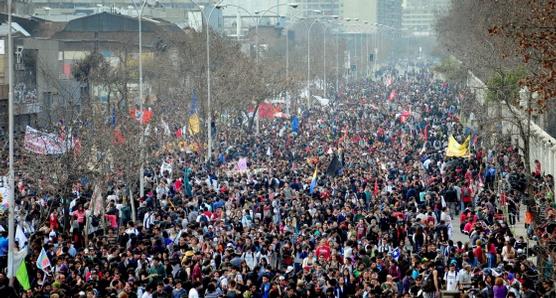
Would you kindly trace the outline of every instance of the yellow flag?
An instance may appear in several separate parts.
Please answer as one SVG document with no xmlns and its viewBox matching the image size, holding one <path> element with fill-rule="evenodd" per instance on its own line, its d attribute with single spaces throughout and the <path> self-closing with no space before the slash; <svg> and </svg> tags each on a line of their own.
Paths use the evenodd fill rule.
<svg viewBox="0 0 556 298">
<path fill-rule="evenodd" d="M 188 121 L 189 125 L 189 131 L 190 135 L 194 135 L 200 132 L 200 122 L 199 118 L 197 114 L 194 114 L 190 116 Z"/>
<path fill-rule="evenodd" d="M 470 155 L 469 150 L 470 136 L 468 136 L 462 144 L 458 143 L 453 136 L 450 136 L 448 142 L 448 146 L 446 150 L 446 156 L 449 157 L 467 157 Z"/>
</svg>

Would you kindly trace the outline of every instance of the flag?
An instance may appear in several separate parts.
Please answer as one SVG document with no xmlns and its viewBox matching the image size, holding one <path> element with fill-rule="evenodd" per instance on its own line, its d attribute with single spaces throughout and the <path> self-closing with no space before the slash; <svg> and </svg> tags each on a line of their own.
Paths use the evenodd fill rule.
<svg viewBox="0 0 556 298">
<path fill-rule="evenodd" d="M 273 119 L 275 114 L 281 111 L 279 107 L 275 106 L 271 103 L 264 103 L 264 102 L 259 104 L 258 111 L 258 116 L 262 119 Z"/>
<path fill-rule="evenodd" d="M 333 157 L 326 171 L 326 175 L 331 176 L 336 176 L 341 167 L 341 164 L 337 154 L 336 155 L 334 152 Z"/>
<path fill-rule="evenodd" d="M 110 123 L 112 128 L 115 128 L 117 123 L 116 112 L 114 108 L 113 107 L 110 119 Z"/>
<path fill-rule="evenodd" d="M 428 123 L 425 127 L 423 132 L 424 142 L 427 142 L 428 140 L 428 131 L 429 125 Z"/>
<path fill-rule="evenodd" d="M 135 120 L 144 124 L 149 123 L 153 116 L 153 112 L 151 108 L 147 108 L 149 109 L 143 109 L 142 111 L 138 109 L 131 109 L 130 112 L 131 118 L 132 116 Z"/>
<path fill-rule="evenodd" d="M 239 171 L 239 172 L 247 170 L 248 166 L 247 165 L 247 158 L 243 157 L 238 160 L 237 167 L 237 171 Z"/>
<path fill-rule="evenodd" d="M 394 88 L 390 93 L 388 97 L 389 102 L 390 101 L 393 101 L 397 95 L 397 92 Z"/>
<path fill-rule="evenodd" d="M 375 180 L 373 192 L 373 196 L 376 197 L 378 196 L 379 192 L 378 182 L 376 178 Z"/>
<path fill-rule="evenodd" d="M 299 118 L 296 116 L 295 115 L 292 119 L 291 125 L 292 129 L 292 132 L 298 133 L 299 131 Z"/>
<path fill-rule="evenodd" d="M 169 136 L 171 135 L 171 132 L 169 126 L 165 120 L 163 119 L 161 119 L 161 125 L 163 129 L 164 133 L 164 135 Z"/>
<path fill-rule="evenodd" d="M 113 132 L 113 139 L 112 144 L 116 144 L 119 145 L 124 144 L 126 140 L 120 128 L 115 128 Z"/>
<path fill-rule="evenodd" d="M 18 243 L 20 249 L 22 249 L 27 245 L 28 239 L 26 235 L 24 233 L 22 227 L 18 224 L 16 228 L 15 239 Z"/>
<path fill-rule="evenodd" d="M 314 175 L 313 173 L 312 180 L 310 186 L 310 194 L 313 194 L 317 183 L 317 178 L 318 168 L 315 168 Z"/>
<path fill-rule="evenodd" d="M 394 249 L 390 254 L 394 260 L 398 261 L 399 258 L 401 253 L 399 247 L 398 247 Z"/>
<path fill-rule="evenodd" d="M 15 276 L 17 280 L 25 291 L 29 290 L 31 288 L 28 273 L 26 268 L 25 259 L 28 253 L 28 249 L 26 248 L 21 250 L 14 253 L 13 267 L 15 270 Z M 9 272 L 8 277 L 12 276 L 13 272 Z"/>
<path fill-rule="evenodd" d="M 164 172 L 168 172 L 171 176 L 172 172 L 172 164 L 168 163 L 164 161 L 163 161 L 160 167 L 160 174 L 161 176 L 164 175 Z"/>
<path fill-rule="evenodd" d="M 36 264 L 37 268 L 45 272 L 46 268 L 51 267 L 51 264 L 46 252 L 43 247 L 39 256 L 37 259 Z"/>
<path fill-rule="evenodd" d="M 393 83 L 393 80 L 390 76 L 385 82 L 385 86 L 388 87 Z"/>
<path fill-rule="evenodd" d="M 190 115 L 188 120 L 189 132 L 190 135 L 194 135 L 200 132 L 200 120 L 198 114 L 198 107 L 197 105 L 198 99 L 194 91 L 193 90 L 189 113 Z"/>
<path fill-rule="evenodd" d="M 446 156 L 449 157 L 468 157 L 470 153 L 469 154 L 469 150 L 470 136 L 468 136 L 462 144 L 459 144 L 456 139 L 452 136 L 450 136 L 448 140 L 448 145 L 446 149 Z"/>
<path fill-rule="evenodd" d="M 191 173 L 191 168 L 188 168 L 184 170 L 184 182 L 185 194 L 189 197 L 193 196 L 192 195 L 192 186 L 189 180 L 189 177 Z"/>
</svg>

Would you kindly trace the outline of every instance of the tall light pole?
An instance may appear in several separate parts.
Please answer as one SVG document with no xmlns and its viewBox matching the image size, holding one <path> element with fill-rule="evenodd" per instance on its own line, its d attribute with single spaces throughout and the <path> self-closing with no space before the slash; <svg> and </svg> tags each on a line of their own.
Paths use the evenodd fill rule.
<svg viewBox="0 0 556 298">
<path fill-rule="evenodd" d="M 12 24 L 12 0 L 7 0 L 8 24 L 8 39 L 7 43 L 8 49 L 8 82 L 9 86 L 8 93 L 8 119 L 9 141 L 9 165 L 8 182 L 9 186 L 8 195 L 8 213 L 8 264 L 8 271 L 9 285 L 13 287 L 14 281 L 14 256 L 15 242 L 14 236 L 15 232 L 14 207 L 15 202 L 14 198 L 15 194 L 14 171 L 14 133 L 13 88 L 13 57 Z"/>
<path fill-rule="evenodd" d="M 311 94 L 310 89 L 310 40 L 311 40 L 310 36 L 310 32 L 313 26 L 318 20 L 318 18 L 313 20 L 313 21 L 308 28 L 307 35 L 307 108 L 309 108 L 310 102 L 310 98 Z"/>
<path fill-rule="evenodd" d="M 139 176 L 140 188 L 140 197 L 144 197 L 144 169 L 143 152 L 144 132 L 143 125 L 144 127 L 143 118 L 144 120 L 143 113 L 143 76 L 142 53 L 142 17 L 145 6 L 148 4 L 149 0 L 143 0 L 139 6 L 134 1 L 132 2 L 134 6 L 137 13 L 138 23 L 138 32 L 139 54 L 139 98 L 140 120 L 141 133 L 140 142 L 140 156 L 141 164 Z"/>
<path fill-rule="evenodd" d="M 326 98 L 327 96 L 327 85 L 326 66 L 326 49 L 327 45 L 326 41 L 327 31 L 330 27 L 324 26 L 323 31 L 323 97 Z M 336 16 L 331 16 L 335 19 L 337 19 L 340 17 Z"/>
<path fill-rule="evenodd" d="M 338 31 L 336 34 L 336 89 L 336 96 L 339 92 L 339 28 Z"/>
<path fill-rule="evenodd" d="M 255 13 L 252 12 L 240 5 L 230 4 L 220 5 L 220 9 L 223 9 L 229 7 L 233 7 L 237 9 L 238 9 L 237 13 L 239 18 L 239 9 L 240 10 L 244 11 L 250 18 L 254 18 Z M 238 20 L 236 24 L 237 39 L 239 42 L 240 38 L 240 33 L 239 35 L 240 27 L 240 23 Z"/>
<path fill-rule="evenodd" d="M 278 8 L 282 6 L 288 6 L 294 9 L 298 7 L 300 5 L 297 3 L 293 2 L 291 3 L 287 3 L 277 4 L 270 7 L 264 10 L 257 11 L 254 13 L 260 17 L 257 18 L 256 25 L 256 37 L 255 35 L 256 41 L 256 49 L 255 47 L 256 53 L 256 59 L 257 65 L 259 62 L 259 51 L 258 47 L 259 43 L 259 38 L 258 29 L 260 21 L 265 14 L 271 10 L 275 8 Z"/>
<path fill-rule="evenodd" d="M 369 31 L 366 25 L 368 25 L 368 21 L 364 21 L 365 27 L 366 31 L 365 29 L 364 35 L 365 33 L 366 47 L 366 53 L 365 57 L 366 63 L 366 78 L 370 77 L 369 76 L 369 53 L 368 36 L 368 31 Z"/>
<path fill-rule="evenodd" d="M 221 8 L 220 4 L 224 1 L 220 0 L 217 4 L 215 4 L 207 16 L 205 12 L 202 7 L 195 0 L 191 0 L 199 9 L 202 15 L 205 20 L 206 42 L 207 82 L 207 135 L 208 139 L 207 144 L 207 154 L 206 161 L 210 162 L 212 158 L 212 125 L 211 102 L 211 80 L 210 57 L 210 35 L 209 33 L 210 29 L 209 24 L 212 14 L 215 10 Z"/>
</svg>

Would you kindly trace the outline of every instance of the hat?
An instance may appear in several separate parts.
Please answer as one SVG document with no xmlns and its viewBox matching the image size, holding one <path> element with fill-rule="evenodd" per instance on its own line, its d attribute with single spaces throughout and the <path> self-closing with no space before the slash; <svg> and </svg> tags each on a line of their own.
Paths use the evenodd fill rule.
<svg viewBox="0 0 556 298">
<path fill-rule="evenodd" d="M 294 269 L 294 267 L 292 266 L 288 266 L 286 270 L 286 274 L 287 274 L 293 271 Z"/>
<path fill-rule="evenodd" d="M 81 291 L 77 294 L 80 296 L 86 296 L 86 293 L 83 291 Z"/>
<path fill-rule="evenodd" d="M 278 280 L 279 279 L 281 281 L 285 280 L 285 277 L 283 276 L 279 276 Z"/>
<path fill-rule="evenodd" d="M 428 262 L 429 260 L 425 257 L 421 259 L 421 262 Z"/>
<path fill-rule="evenodd" d="M 509 273 L 508 275 L 508 279 L 509 281 L 513 281 L 514 277 L 514 274 L 513 273 Z"/>
<path fill-rule="evenodd" d="M 453 266 L 451 265 L 455 266 L 457 263 L 457 261 L 455 260 L 451 260 L 450 265 Z"/>
</svg>

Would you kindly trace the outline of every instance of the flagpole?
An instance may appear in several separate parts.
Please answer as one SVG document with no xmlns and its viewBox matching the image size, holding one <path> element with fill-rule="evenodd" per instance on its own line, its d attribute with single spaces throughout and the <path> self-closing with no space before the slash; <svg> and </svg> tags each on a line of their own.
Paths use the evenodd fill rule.
<svg viewBox="0 0 556 298">
<path fill-rule="evenodd" d="M 15 192 L 14 183 L 14 126 L 13 103 L 13 56 L 12 33 L 12 14 L 11 10 L 12 4 L 12 0 L 7 0 L 8 22 L 8 39 L 7 43 L 8 47 L 8 107 L 9 153 L 9 171 L 8 176 L 9 184 L 8 201 L 9 207 L 8 230 L 8 271 L 9 285 L 13 288 L 14 280 L 14 267 L 13 269 L 15 243 L 14 238 L 15 227 L 14 226 L 14 196 Z"/>
</svg>

